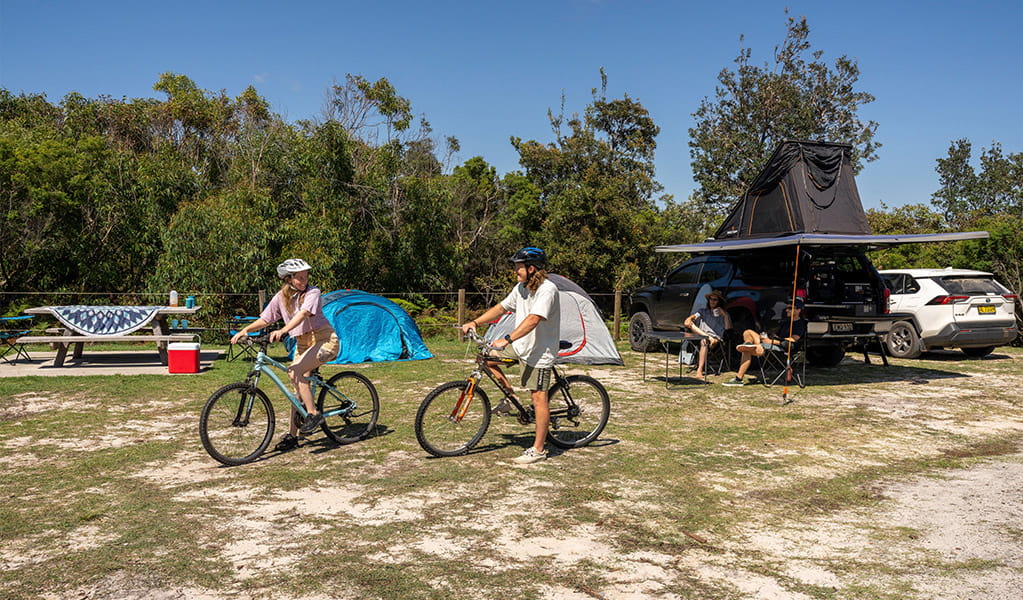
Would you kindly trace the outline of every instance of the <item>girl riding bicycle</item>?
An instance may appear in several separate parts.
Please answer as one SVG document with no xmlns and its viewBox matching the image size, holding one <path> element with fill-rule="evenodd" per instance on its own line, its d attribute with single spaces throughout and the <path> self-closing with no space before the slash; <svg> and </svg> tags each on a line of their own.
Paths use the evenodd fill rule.
<svg viewBox="0 0 1023 600">
<path fill-rule="evenodd" d="M 261 329 L 279 320 L 285 320 L 285 326 L 270 333 L 270 342 L 277 342 L 286 334 L 290 334 L 296 341 L 295 359 L 287 372 L 299 397 L 309 414 L 300 427 L 298 411 L 292 409 L 289 433 L 284 436 L 274 448 L 278 451 L 290 450 L 298 445 L 298 434 L 308 435 L 323 423 L 323 416 L 317 411 L 308 378 L 310 373 L 337 356 L 339 349 L 339 341 L 332 327 L 322 313 L 320 288 L 308 285 L 308 274 L 311 267 L 302 259 L 292 258 L 277 266 L 278 277 L 283 280 L 282 287 L 266 306 L 258 319 L 248 325 L 232 337 L 231 343 L 235 344 L 246 338 L 248 332 Z"/>
</svg>

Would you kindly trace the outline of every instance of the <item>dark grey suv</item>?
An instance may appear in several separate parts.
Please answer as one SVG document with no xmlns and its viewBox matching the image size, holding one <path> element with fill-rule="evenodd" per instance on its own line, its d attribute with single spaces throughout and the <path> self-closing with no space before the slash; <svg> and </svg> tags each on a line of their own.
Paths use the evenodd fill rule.
<svg viewBox="0 0 1023 600">
<path fill-rule="evenodd" d="M 799 250 L 798 266 L 795 246 L 779 246 L 699 255 L 674 267 L 658 284 L 634 291 L 630 298 L 629 340 L 633 349 L 639 351 L 653 350 L 658 343 L 645 333 L 656 330 L 679 331 L 685 318 L 704 303 L 704 295 L 713 289 L 723 291 L 728 300 L 726 305 L 736 334 L 747 328 L 775 331 L 794 292 L 806 302 L 804 314 L 808 320 L 807 361 L 818 366 L 832 366 L 839 363 L 850 346 L 877 341 L 892 323 L 888 310 L 888 288 L 860 246 L 830 245 L 803 247 Z"/>
</svg>

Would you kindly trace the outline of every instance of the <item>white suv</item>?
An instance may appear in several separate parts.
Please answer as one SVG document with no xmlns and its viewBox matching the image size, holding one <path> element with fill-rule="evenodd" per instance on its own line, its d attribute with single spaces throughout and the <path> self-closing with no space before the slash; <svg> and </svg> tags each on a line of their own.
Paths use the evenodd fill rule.
<svg viewBox="0 0 1023 600">
<path fill-rule="evenodd" d="M 1014 310 L 1017 296 L 996 281 L 990 273 L 971 270 L 949 269 L 904 269 L 879 271 L 890 287 L 890 312 L 912 314 L 912 318 L 895 322 L 886 337 L 887 349 L 892 356 L 903 358 L 914 358 L 931 349 L 950 347 L 957 347 L 970 357 L 982 357 L 992 352 L 996 346 L 1008 344 L 1017 337 L 1017 331 Z"/>
</svg>

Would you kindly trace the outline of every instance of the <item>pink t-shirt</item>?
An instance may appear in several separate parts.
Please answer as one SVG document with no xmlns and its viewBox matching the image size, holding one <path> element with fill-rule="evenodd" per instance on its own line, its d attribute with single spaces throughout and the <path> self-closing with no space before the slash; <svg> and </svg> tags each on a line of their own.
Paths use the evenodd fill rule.
<svg viewBox="0 0 1023 600">
<path fill-rule="evenodd" d="M 322 315 L 321 306 L 321 292 L 319 288 L 311 286 L 306 291 L 300 309 L 310 312 L 310 316 L 289 332 L 290 336 L 295 337 L 330 325 L 329 321 Z M 283 296 L 279 291 L 267 305 L 260 315 L 260 318 L 270 324 L 282 319 L 286 323 L 294 317 L 294 313 L 290 313 L 285 310 Z"/>
</svg>

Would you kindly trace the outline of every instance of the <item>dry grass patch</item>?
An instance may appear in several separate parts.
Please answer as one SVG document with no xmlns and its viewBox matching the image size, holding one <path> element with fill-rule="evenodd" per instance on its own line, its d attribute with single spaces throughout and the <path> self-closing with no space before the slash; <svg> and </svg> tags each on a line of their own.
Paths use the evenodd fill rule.
<svg viewBox="0 0 1023 600">
<path fill-rule="evenodd" d="M 510 419 L 496 419 L 477 450 L 465 457 L 432 460 L 416 444 L 411 421 L 420 400 L 435 385 L 463 377 L 472 367 L 461 344 L 434 339 L 438 360 L 359 367 L 377 385 L 382 405 L 379 430 L 365 442 L 337 448 L 316 435 L 295 452 L 269 453 L 252 465 L 226 469 L 205 455 L 197 438 L 196 421 L 206 395 L 245 374 L 244 362 L 222 363 L 195 377 L 0 378 L 0 492 L 7 500 L 0 508 L 0 596 L 7 598 L 70 597 L 321 598 L 497 599 L 757 598 L 914 599 L 954 593 L 973 598 L 1004 598 L 997 593 L 1023 588 L 1020 544 L 1023 418 L 1012 381 L 1023 375 L 1020 351 L 1006 348 L 987 361 L 960 360 L 950 353 L 880 367 L 849 360 L 836 370 L 811 372 L 809 388 L 789 390 L 794 402 L 783 407 L 780 387 L 700 385 L 664 387 L 663 381 L 642 381 L 639 355 L 626 352 L 627 368 L 577 368 L 605 382 L 612 396 L 612 420 L 598 442 L 526 468 L 510 462 L 531 441 L 531 430 Z M 287 407 L 273 393 L 280 435 L 286 429 Z"/>
</svg>

